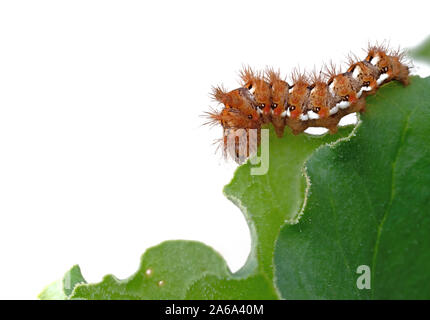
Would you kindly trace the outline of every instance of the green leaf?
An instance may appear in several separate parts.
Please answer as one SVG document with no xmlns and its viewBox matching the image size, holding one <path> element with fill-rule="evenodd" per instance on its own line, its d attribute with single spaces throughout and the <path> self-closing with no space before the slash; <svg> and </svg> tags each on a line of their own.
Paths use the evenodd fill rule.
<svg viewBox="0 0 430 320">
<path fill-rule="evenodd" d="M 193 300 L 207 299 L 214 300 L 274 300 L 278 299 L 278 294 L 271 281 L 270 281 L 261 275 L 254 275 L 244 279 L 224 278 L 224 279 L 214 276 L 207 276 L 191 285 L 187 292 L 186 299 Z"/>
<path fill-rule="evenodd" d="M 219 276 L 229 276 L 230 273 L 224 260 L 219 254 L 209 247 L 201 243 L 192 241 L 178 241 L 166 241 L 157 246 L 148 249 L 142 257 L 140 265 L 137 272 L 130 277 L 124 280 L 120 280 L 112 275 L 106 275 L 100 283 L 92 284 L 85 284 L 76 286 L 70 298 L 75 299 L 91 299 L 98 300 L 113 299 L 117 300 L 126 299 L 184 299 L 187 288 L 197 279 L 207 274 L 211 274 Z"/>
<path fill-rule="evenodd" d="M 413 77 L 410 86 L 404 88 L 397 83 L 391 83 L 380 89 L 376 95 L 367 99 L 367 112 L 361 116 L 362 121 L 349 141 L 344 141 L 331 146 L 326 146 L 315 152 L 306 164 L 310 182 L 309 196 L 304 213 L 298 224 L 284 226 L 278 238 L 275 253 L 276 284 L 284 299 L 430 299 L 430 213 L 428 206 L 430 199 L 430 80 Z M 370 289 L 357 289 L 357 268 L 363 264 L 370 268 Z"/>
<path fill-rule="evenodd" d="M 50 285 L 49 285 L 38 295 L 39 299 L 44 300 L 64 300 L 68 298 L 71 294 L 75 286 L 82 283 L 86 283 L 86 282 L 81 273 L 81 271 L 78 265 L 74 265 L 69 271 L 68 270 L 62 279 L 56 281 Z"/>
<path fill-rule="evenodd" d="M 429 37 L 422 43 L 417 47 L 411 50 L 411 55 L 416 58 L 416 59 L 425 61 L 430 62 L 430 37 Z"/>
</svg>

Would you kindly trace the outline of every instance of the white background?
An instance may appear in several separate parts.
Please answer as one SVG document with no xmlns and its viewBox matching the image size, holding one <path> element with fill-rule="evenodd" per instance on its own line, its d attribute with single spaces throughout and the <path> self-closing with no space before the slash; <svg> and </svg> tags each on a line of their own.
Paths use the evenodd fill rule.
<svg viewBox="0 0 430 320">
<path fill-rule="evenodd" d="M 193 239 L 202 241 L 220 252 L 234 271 L 243 266 L 250 249 L 250 236 L 245 220 L 239 210 L 222 195 L 222 187 L 232 179 L 235 164 L 225 163 L 211 141 L 220 136 L 220 130 L 201 126 L 204 119 L 198 117 L 211 106 L 216 106 L 208 96 L 211 86 L 222 83 L 231 90 L 237 87 L 237 72 L 244 63 L 261 69 L 267 65 L 281 68 L 285 72 L 299 65 L 308 69 L 325 61 L 342 62 L 350 51 L 362 55 L 368 41 L 390 40 L 393 46 L 413 47 L 429 34 L 428 9 L 425 1 L 332 1 L 150 1 L 0 1 L 0 275 L 0 298 L 34 299 L 44 286 L 57 279 L 74 264 L 79 263 L 87 280 L 91 282 L 99 281 L 108 272 L 124 279 L 136 271 L 141 254 L 149 247 L 168 239 Z"/>
</svg>

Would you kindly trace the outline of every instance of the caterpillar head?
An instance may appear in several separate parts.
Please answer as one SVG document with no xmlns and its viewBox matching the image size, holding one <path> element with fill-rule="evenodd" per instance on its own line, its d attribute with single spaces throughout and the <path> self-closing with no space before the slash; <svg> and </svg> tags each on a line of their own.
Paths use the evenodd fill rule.
<svg viewBox="0 0 430 320">
<path fill-rule="evenodd" d="M 238 129 L 245 128 L 253 128 L 255 129 L 260 128 L 261 124 L 258 115 L 254 115 L 250 113 L 246 113 L 234 108 L 229 108 L 225 107 L 221 112 L 209 112 L 208 116 L 211 122 L 219 123 L 225 128 L 234 128 Z"/>
<path fill-rule="evenodd" d="M 215 87 L 213 90 L 212 95 L 216 101 L 224 104 L 225 108 L 220 112 L 212 112 L 208 114 L 210 119 L 213 121 L 220 122 L 223 127 L 242 128 L 255 128 L 259 127 L 260 121 L 258 113 L 254 107 L 252 102 L 246 94 L 245 89 L 241 88 L 228 92 L 227 92 L 221 87 Z"/>
</svg>

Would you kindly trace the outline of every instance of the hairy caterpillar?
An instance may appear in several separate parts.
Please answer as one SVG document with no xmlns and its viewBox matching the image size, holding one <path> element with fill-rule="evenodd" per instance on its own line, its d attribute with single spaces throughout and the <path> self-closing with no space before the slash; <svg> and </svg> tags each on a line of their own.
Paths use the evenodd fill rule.
<svg viewBox="0 0 430 320">
<path fill-rule="evenodd" d="M 213 88 L 212 95 L 214 99 L 225 106 L 221 111 L 213 111 L 206 113 L 211 123 L 220 124 L 224 130 L 224 137 L 221 142 L 226 153 L 227 140 L 231 136 L 239 142 L 240 135 L 249 135 L 249 129 L 261 129 L 263 124 L 272 123 L 278 137 L 282 137 L 286 126 L 290 128 L 294 134 L 298 134 L 310 127 L 323 127 L 329 129 L 330 133 L 336 133 L 340 119 L 350 113 L 365 111 L 365 97 L 374 94 L 380 86 L 393 80 L 399 81 L 405 86 L 409 84 L 409 67 L 405 61 L 405 53 L 399 50 L 391 50 L 385 45 L 368 46 L 366 58 L 362 61 L 355 57 L 349 57 L 347 72 L 340 72 L 332 63 L 319 72 L 303 73 L 296 70 L 292 72 L 290 84 L 281 76 L 279 71 L 268 69 L 263 72 L 256 72 L 248 67 L 240 71 L 241 87 L 231 91 L 227 91 L 221 86 Z M 246 158 L 250 152 L 249 147 L 242 150 L 237 147 L 234 153 L 229 155 L 236 160 Z"/>
</svg>

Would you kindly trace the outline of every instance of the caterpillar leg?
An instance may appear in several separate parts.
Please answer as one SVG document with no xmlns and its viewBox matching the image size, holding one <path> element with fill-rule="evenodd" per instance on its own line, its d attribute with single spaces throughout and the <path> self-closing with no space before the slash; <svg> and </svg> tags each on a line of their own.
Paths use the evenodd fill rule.
<svg viewBox="0 0 430 320">
<path fill-rule="evenodd" d="M 286 124 L 285 123 L 285 119 L 281 117 L 277 116 L 273 116 L 275 117 L 272 117 L 272 123 L 276 133 L 277 137 L 282 138 Z"/>
<path fill-rule="evenodd" d="M 402 65 L 397 76 L 394 78 L 403 84 L 403 86 L 405 86 L 409 85 L 410 81 L 409 78 L 409 68 L 407 67 Z"/>
<path fill-rule="evenodd" d="M 338 128 L 337 124 L 333 125 L 332 125 L 328 127 L 330 134 L 336 134 L 338 132 Z"/>
<path fill-rule="evenodd" d="M 366 103 L 364 99 L 359 99 L 357 103 L 357 109 L 358 109 L 360 113 L 362 113 L 366 111 Z"/>
</svg>

